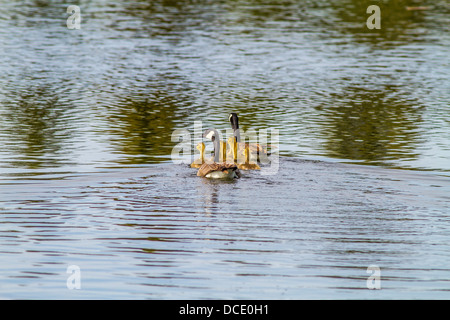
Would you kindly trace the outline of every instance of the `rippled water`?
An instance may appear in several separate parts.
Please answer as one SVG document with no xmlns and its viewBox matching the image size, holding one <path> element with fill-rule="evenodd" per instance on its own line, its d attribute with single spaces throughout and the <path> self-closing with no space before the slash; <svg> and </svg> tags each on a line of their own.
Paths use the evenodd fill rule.
<svg viewBox="0 0 450 320">
<path fill-rule="evenodd" d="M 0 2 L 0 298 L 181 298 L 282 299 L 305 298 L 449 298 L 450 145 L 449 108 L 450 103 L 448 1 L 436 1 L 428 10 L 406 10 L 414 1 L 387 1 L 381 4 L 382 29 L 369 31 L 365 26 L 367 1 L 333 1 L 215 1 L 135 1 L 131 3 L 112 1 L 79 1 L 82 19 L 80 30 L 69 30 L 66 25 L 68 3 L 61 1 Z M 280 129 L 280 171 L 268 177 L 252 171 L 235 182 L 213 182 L 195 177 L 195 170 L 171 162 L 172 132 L 176 129 L 194 130 L 194 121 L 203 121 L 203 127 L 228 128 L 227 117 L 230 111 L 238 112 L 242 129 Z M 80 266 L 81 290 L 69 290 L 66 285 L 68 265 Z M 381 290 L 367 290 L 368 266 L 377 264 L 381 271 Z"/>
<path fill-rule="evenodd" d="M 450 199 L 450 182 L 446 179 L 424 175 L 311 161 L 283 158 L 280 172 L 273 176 L 262 176 L 254 172 L 245 174 L 241 180 L 225 183 L 196 178 L 195 171 L 182 166 L 168 164 L 137 169 L 113 170 L 76 176 L 63 180 L 1 185 L 0 190 L 9 200 L 2 203 L 2 297 L 14 298 L 44 297 L 49 298 L 158 298 L 162 299 L 261 298 L 448 298 L 448 282 L 450 255 L 448 244 Z M 81 290 L 69 290 L 66 286 L 68 265 L 78 265 L 81 273 Z M 381 270 L 381 290 L 367 290 L 367 267 L 377 265 Z"/>
</svg>

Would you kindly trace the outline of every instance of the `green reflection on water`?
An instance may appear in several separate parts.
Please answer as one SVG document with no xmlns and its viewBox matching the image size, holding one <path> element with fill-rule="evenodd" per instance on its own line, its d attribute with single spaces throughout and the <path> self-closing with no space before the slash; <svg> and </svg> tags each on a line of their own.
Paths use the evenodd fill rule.
<svg viewBox="0 0 450 320">
<path fill-rule="evenodd" d="M 69 157 L 63 154 L 63 142 L 68 139 L 72 138 L 72 132 L 68 129 L 70 120 L 68 117 L 71 111 L 69 107 L 60 104 L 59 98 L 50 87 L 44 84 L 40 86 L 31 86 L 24 90 L 18 91 L 10 95 L 11 100 L 6 100 L 2 102 L 2 108 L 3 112 L 1 121 L 3 132 L 9 139 L 3 142 L 2 149 L 16 156 L 10 161 L 10 165 L 16 167 L 24 167 L 30 169 L 36 169 L 48 167 L 57 166 L 61 163 L 69 161 Z"/>
<path fill-rule="evenodd" d="M 130 100 L 116 112 L 109 116 L 111 126 L 110 130 L 113 135 L 111 139 L 115 148 L 122 156 L 119 162 L 123 164 L 130 163 L 134 164 L 147 162 L 152 160 L 157 162 L 158 156 L 163 156 L 167 158 L 168 153 L 167 150 L 170 145 L 170 139 L 166 139 L 171 135 L 174 125 L 172 117 L 175 107 L 163 106 L 154 103 L 148 100 L 144 101 L 134 101 Z"/>
<path fill-rule="evenodd" d="M 413 0 L 369 1 L 342 0 L 330 2 L 330 4 L 338 20 L 336 26 L 338 31 L 344 34 L 352 34 L 354 43 L 369 43 L 378 48 L 388 48 L 391 46 L 400 46 L 408 43 L 428 41 L 424 36 L 428 32 L 424 28 L 426 25 L 426 18 L 430 9 L 435 12 L 440 10 L 440 6 L 425 7 L 425 10 L 414 10 L 418 6 L 424 6 L 423 4 Z M 366 25 L 366 20 L 372 14 L 366 12 L 369 5 L 377 5 L 380 9 L 381 25 L 381 29 L 369 29 Z"/>
<path fill-rule="evenodd" d="M 397 98 L 395 94 L 397 88 L 393 86 L 386 86 L 383 90 L 378 90 L 356 87 L 348 87 L 341 93 L 332 94 L 333 105 L 317 108 L 327 120 L 327 125 L 322 128 L 322 133 L 326 138 L 325 148 L 327 156 L 345 159 L 358 160 L 368 164 L 387 165 L 389 160 L 401 159 L 414 159 L 418 157 L 415 147 L 422 141 L 421 135 L 418 125 L 422 120 L 421 116 L 424 109 L 409 101 Z"/>
<path fill-rule="evenodd" d="M 329 98 L 328 105 L 316 101 L 305 106 L 309 113 L 316 112 L 321 121 L 313 124 L 324 138 L 323 152 L 326 156 L 384 165 L 396 159 L 415 159 L 420 156 L 415 147 L 423 141 L 425 132 L 421 132 L 423 109 L 418 101 L 403 97 L 408 88 L 384 83 L 396 83 L 406 74 L 412 85 L 422 78 L 415 78 L 414 67 L 407 67 L 414 59 L 398 55 L 410 53 L 388 52 L 389 47 L 436 41 L 425 36 L 430 32 L 442 32 L 445 28 L 427 28 L 439 25 L 428 16 L 449 12 L 443 2 L 435 3 L 429 11 L 409 11 L 405 7 L 419 5 L 414 0 L 380 1 L 341 0 L 337 1 L 222 1 L 214 4 L 208 1 L 139 1 L 119 5 L 115 2 L 82 4 L 83 24 L 78 40 L 86 44 L 100 32 L 97 41 L 102 44 L 121 43 L 105 53 L 105 63 L 110 72 L 98 81 L 99 95 L 107 95 L 125 82 L 125 94 L 109 105 L 105 103 L 100 107 L 107 112 L 93 117 L 108 120 L 95 130 L 106 137 L 120 164 L 137 164 L 170 160 L 170 152 L 174 144 L 170 139 L 173 129 L 191 127 L 194 120 L 204 120 L 206 127 L 228 128 L 227 114 L 232 111 L 240 113 L 242 130 L 290 126 L 290 132 L 297 132 L 290 115 L 296 112 L 301 91 L 294 90 L 307 84 L 300 71 L 289 73 L 289 64 L 296 65 L 292 56 L 318 49 L 326 66 L 334 51 L 343 58 L 359 57 L 330 72 L 338 82 L 339 89 L 329 88 L 325 78 L 318 77 L 319 85 L 314 91 Z M 38 81 L 25 71 L 22 77 L 30 79 L 30 87 L 15 90 L 16 83 L 8 83 L 6 98 L 2 100 L 2 151 L 8 153 L 8 165 L 36 169 L 71 162 L 65 147 L 73 142 L 75 132 L 85 120 L 69 112 L 73 107 L 53 82 L 62 82 L 65 78 L 57 73 L 55 79 L 46 79 L 43 73 Z M 17 15 L 11 15 L 13 21 L 25 21 L 39 11 L 46 19 L 47 34 L 62 38 L 65 19 L 48 14 L 65 8 L 59 1 L 57 6 L 37 1 L 22 13 L 16 5 Z M 70 50 L 60 51 L 68 42 L 53 43 L 54 51 L 49 51 L 41 38 L 39 50 L 49 55 L 36 55 L 37 62 L 51 69 L 54 56 L 70 54 Z M 128 69 L 128 53 L 136 60 L 146 55 L 132 56 L 136 51 L 153 53 L 154 70 Z M 367 7 L 372 4 L 380 5 L 382 22 L 380 31 L 366 28 Z M 203 43 L 218 47 L 208 52 L 215 53 L 228 46 L 238 57 L 202 55 Z M 252 69 L 246 74 L 245 67 L 254 58 L 267 61 L 267 70 Z M 210 75 L 203 69 L 204 63 L 217 68 L 217 78 L 198 79 L 204 74 Z M 243 68 L 237 84 L 222 76 Z M 198 52 L 184 52 L 183 46 L 190 48 L 191 41 L 199 41 Z M 277 51 L 281 43 L 294 54 L 286 54 L 288 63 L 283 64 L 283 51 Z M 380 78 L 387 74 L 382 82 L 372 86 L 366 79 L 372 76 Z M 393 56 L 377 61 L 371 67 L 371 59 L 387 52 Z M 352 62 L 359 73 L 353 79 L 347 73 Z M 90 74 L 88 80 L 79 76 L 78 81 L 97 82 Z M 116 50 L 123 47 L 128 49 L 117 52 L 123 59 L 116 59 Z M 25 31 L 35 28 L 35 24 L 25 24 Z M 310 102 L 318 97 L 305 92 Z M 359 62 L 372 70 L 358 69 Z M 389 63 L 396 65 L 400 71 L 390 69 Z M 160 78 L 152 78 L 152 72 L 158 73 Z M 147 76 L 148 86 L 141 87 Z M 273 58 L 280 59 L 275 64 L 270 63 Z M 134 72 L 139 76 L 139 83 L 133 76 Z M 84 65 L 85 70 L 96 66 Z M 283 35 L 283 42 L 275 42 Z M 141 44 L 139 37 L 148 41 Z M 281 94 L 275 89 L 285 89 Z M 302 51 L 302 45 L 310 50 Z M 74 32 L 72 39 L 78 39 Z"/>
</svg>

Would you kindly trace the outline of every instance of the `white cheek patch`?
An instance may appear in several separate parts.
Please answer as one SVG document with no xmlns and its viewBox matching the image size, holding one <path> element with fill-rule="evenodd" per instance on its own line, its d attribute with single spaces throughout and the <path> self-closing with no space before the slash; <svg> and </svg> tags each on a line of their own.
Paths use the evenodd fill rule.
<svg viewBox="0 0 450 320">
<path fill-rule="evenodd" d="M 206 135 L 206 138 L 210 139 L 211 141 L 213 136 L 214 136 L 214 132 L 212 131 L 211 131 Z"/>
</svg>

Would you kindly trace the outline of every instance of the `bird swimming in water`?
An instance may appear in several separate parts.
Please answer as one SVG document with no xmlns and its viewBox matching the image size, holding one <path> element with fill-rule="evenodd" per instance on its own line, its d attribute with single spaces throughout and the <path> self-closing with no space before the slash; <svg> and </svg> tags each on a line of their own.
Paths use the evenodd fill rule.
<svg viewBox="0 0 450 320">
<path fill-rule="evenodd" d="M 204 132 L 203 137 L 209 139 L 213 142 L 214 148 L 214 157 L 213 162 L 206 161 L 199 169 L 197 173 L 197 176 L 215 179 L 232 179 L 241 177 L 240 171 L 235 163 L 220 162 L 220 147 L 221 145 L 218 131 L 214 129 L 208 129 Z"/>
<path fill-rule="evenodd" d="M 200 167 L 205 161 L 204 157 L 205 145 L 202 141 L 201 143 L 198 143 L 196 147 L 200 152 L 200 157 L 194 160 L 191 164 L 191 168 L 200 168 Z"/>
</svg>

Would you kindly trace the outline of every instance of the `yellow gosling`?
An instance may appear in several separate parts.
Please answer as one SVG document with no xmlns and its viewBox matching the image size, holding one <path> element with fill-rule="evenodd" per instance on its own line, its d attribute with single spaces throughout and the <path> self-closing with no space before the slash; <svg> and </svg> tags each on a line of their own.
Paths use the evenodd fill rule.
<svg viewBox="0 0 450 320">
<path fill-rule="evenodd" d="M 228 142 L 229 148 L 227 149 L 226 158 L 228 162 L 236 162 L 237 160 L 237 144 L 234 136 L 232 136 L 228 138 Z"/>
<path fill-rule="evenodd" d="M 198 143 L 196 147 L 200 152 L 200 157 L 193 161 L 191 165 L 191 168 L 200 168 L 205 161 L 204 157 L 205 145 L 202 141 L 201 143 Z"/>
<path fill-rule="evenodd" d="M 236 164 L 232 163 L 220 162 L 220 153 L 221 145 L 218 132 L 214 129 L 208 129 L 204 132 L 203 137 L 209 139 L 213 142 L 214 146 L 214 158 L 213 162 L 206 162 L 198 169 L 197 176 L 215 179 L 229 179 L 240 178 L 240 172 Z"/>
<path fill-rule="evenodd" d="M 238 168 L 242 170 L 259 170 L 261 169 L 259 165 L 256 163 L 250 163 L 250 159 L 249 147 L 245 148 L 243 152 L 244 158 L 244 163 L 240 164 L 238 164 Z"/>
<path fill-rule="evenodd" d="M 220 162 L 225 162 L 226 160 L 227 143 L 228 142 L 222 141 L 220 143 L 220 154 L 219 156 Z"/>
</svg>

